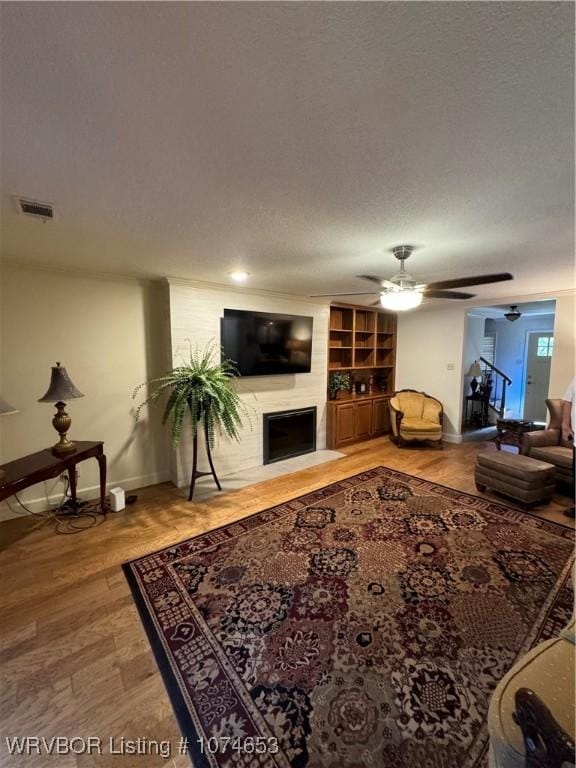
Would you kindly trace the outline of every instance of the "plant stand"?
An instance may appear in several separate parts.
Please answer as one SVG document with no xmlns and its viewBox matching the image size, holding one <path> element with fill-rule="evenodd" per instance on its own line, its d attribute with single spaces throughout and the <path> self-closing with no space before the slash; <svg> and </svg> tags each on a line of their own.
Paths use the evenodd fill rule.
<svg viewBox="0 0 576 768">
<path fill-rule="evenodd" d="M 197 469 L 198 451 L 198 436 L 196 431 L 193 440 L 193 458 L 191 478 L 188 501 L 192 501 L 196 479 L 203 476 L 212 475 L 219 491 L 222 490 L 220 483 L 216 474 L 213 462 L 209 442 L 208 437 L 205 433 L 205 441 L 206 451 L 210 468 L 210 472 L 198 471 Z"/>
</svg>

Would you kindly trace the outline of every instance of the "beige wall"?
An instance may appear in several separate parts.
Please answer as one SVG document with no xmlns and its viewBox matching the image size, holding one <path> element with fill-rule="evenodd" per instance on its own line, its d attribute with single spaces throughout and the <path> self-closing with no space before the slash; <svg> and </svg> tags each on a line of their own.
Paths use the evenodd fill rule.
<svg viewBox="0 0 576 768">
<path fill-rule="evenodd" d="M 166 318 L 163 309 L 164 293 L 162 285 L 126 279 L 110 279 L 4 265 L 1 286 L 1 325 L 2 329 L 0 391 L 21 413 L 2 418 L 1 461 L 5 462 L 50 446 L 58 437 L 50 422 L 55 408 L 50 404 L 37 402 L 47 389 L 51 367 L 57 360 L 65 365 L 73 381 L 86 397 L 71 401 L 67 409 L 72 418 L 71 439 L 104 440 L 108 463 L 108 486 L 119 484 L 128 489 L 167 480 L 169 461 L 167 439 L 156 409 L 134 425 L 132 391 L 137 384 L 163 371 L 165 363 Z M 21 497 L 37 508 L 45 507 L 48 496 L 53 503 L 62 496 L 63 485 L 53 481 L 33 487 Z M 79 488 L 89 498 L 98 484 L 97 464 L 94 460 L 79 464 Z"/>
<path fill-rule="evenodd" d="M 465 313 L 463 309 L 456 307 L 425 309 L 399 314 L 398 327 L 396 375 L 396 389 L 410 388 L 424 391 L 440 400 L 444 407 L 444 432 L 446 439 L 455 438 L 460 432 L 463 372 L 463 357 Z"/>
<path fill-rule="evenodd" d="M 576 297 L 572 295 L 557 297 L 556 302 L 554 336 L 554 349 L 551 364 L 549 388 L 549 397 L 555 398 L 562 397 L 575 374 L 575 337 L 576 319 L 575 315 Z"/>
</svg>

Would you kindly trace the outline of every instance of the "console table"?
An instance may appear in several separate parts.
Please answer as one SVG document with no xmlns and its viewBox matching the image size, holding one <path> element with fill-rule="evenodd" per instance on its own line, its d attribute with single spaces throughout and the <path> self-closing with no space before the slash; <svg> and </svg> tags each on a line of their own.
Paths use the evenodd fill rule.
<svg viewBox="0 0 576 768">
<path fill-rule="evenodd" d="M 0 478 L 0 501 L 31 486 L 43 481 L 54 478 L 66 472 L 69 478 L 71 498 L 75 506 L 77 502 L 76 473 L 75 469 L 77 464 L 90 458 L 95 458 L 99 464 L 100 494 L 100 503 L 101 511 L 105 511 L 106 489 L 106 457 L 103 450 L 103 442 L 80 441 L 75 443 L 76 450 L 65 457 L 55 456 L 50 449 L 46 449 L 5 464 L 1 468 L 6 474 Z"/>
</svg>

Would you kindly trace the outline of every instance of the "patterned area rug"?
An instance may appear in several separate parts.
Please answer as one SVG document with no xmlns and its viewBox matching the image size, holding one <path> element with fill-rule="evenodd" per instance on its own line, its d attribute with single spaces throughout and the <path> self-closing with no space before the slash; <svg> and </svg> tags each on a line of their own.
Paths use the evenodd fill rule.
<svg viewBox="0 0 576 768">
<path fill-rule="evenodd" d="M 487 741 L 486 716 L 491 692 L 518 656 L 568 623 L 571 610 L 569 567 L 572 554 L 572 531 L 509 507 L 380 467 L 126 564 L 124 568 L 195 765 L 266 768 L 470 768 L 485 765 Z"/>
</svg>

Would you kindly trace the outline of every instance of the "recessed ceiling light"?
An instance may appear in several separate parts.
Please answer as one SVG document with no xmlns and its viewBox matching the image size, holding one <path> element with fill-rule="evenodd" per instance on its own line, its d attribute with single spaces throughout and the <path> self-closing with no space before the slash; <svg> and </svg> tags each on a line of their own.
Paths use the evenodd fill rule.
<svg viewBox="0 0 576 768">
<path fill-rule="evenodd" d="M 245 282 L 249 277 L 250 273 L 243 271 L 234 271 L 229 273 L 232 280 L 239 283 Z"/>
</svg>

